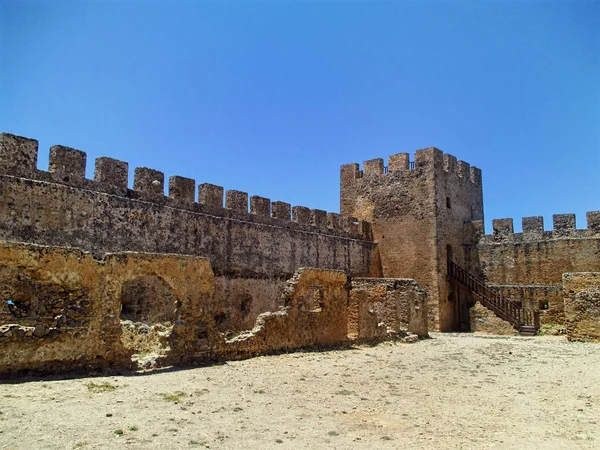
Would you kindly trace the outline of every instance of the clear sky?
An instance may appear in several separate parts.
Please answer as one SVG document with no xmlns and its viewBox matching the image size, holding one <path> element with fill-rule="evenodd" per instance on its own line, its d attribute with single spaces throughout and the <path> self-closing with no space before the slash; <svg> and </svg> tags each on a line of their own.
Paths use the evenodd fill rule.
<svg viewBox="0 0 600 450">
<path fill-rule="evenodd" d="M 134 166 L 145 166 L 164 171 L 166 176 L 178 175 L 312 208 L 339 211 L 339 165 L 434 146 L 483 169 L 486 232 L 493 218 L 514 217 L 517 230 L 522 216 L 543 215 L 548 230 L 554 213 L 576 212 L 579 227 L 585 227 L 585 211 L 600 210 L 600 1 L 329 1 L 287 0 L 259 1 L 34 1 L 0 0 L 0 130 L 40 140 L 39 169 L 47 169 L 49 146 L 61 143 L 88 152 L 88 177 L 93 175 L 93 160 L 102 154 L 130 162 L 130 185 Z"/>
</svg>

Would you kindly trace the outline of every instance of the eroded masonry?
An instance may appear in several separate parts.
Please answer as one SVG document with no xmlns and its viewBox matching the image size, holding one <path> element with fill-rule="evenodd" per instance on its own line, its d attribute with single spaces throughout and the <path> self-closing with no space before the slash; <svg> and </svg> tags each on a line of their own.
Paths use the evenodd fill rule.
<svg viewBox="0 0 600 450">
<path fill-rule="evenodd" d="M 94 180 L 86 179 L 86 153 L 65 146 L 52 146 L 48 171 L 37 170 L 38 141 L 5 133 L 0 134 L 0 374 L 32 369 L 67 370 L 79 367 L 132 366 L 148 367 L 194 361 L 229 359 L 301 348 L 321 348 L 390 339 L 414 339 L 435 328 L 442 331 L 480 329 L 497 320 L 522 333 L 535 333 L 541 323 L 567 324 L 567 330 L 575 330 L 584 319 L 586 340 L 599 338 L 590 325 L 599 314 L 569 314 L 565 280 L 580 280 L 582 276 L 563 273 L 592 272 L 576 284 L 587 292 L 576 297 L 599 310 L 594 288 L 595 272 L 600 272 L 600 212 L 588 213 L 588 230 L 576 230 L 573 215 L 556 215 L 554 230 L 545 232 L 539 218 L 524 219 L 523 233 L 512 233 L 512 220 L 494 221 L 494 235 L 483 235 L 482 171 L 433 147 L 417 151 L 412 162 L 407 152 L 391 156 L 386 167 L 382 158 L 341 167 L 341 215 L 267 199 L 178 176 L 169 177 L 166 197 L 164 173 L 153 169 L 136 167 L 130 189 L 128 163 L 105 157 L 96 158 Z"/>
</svg>

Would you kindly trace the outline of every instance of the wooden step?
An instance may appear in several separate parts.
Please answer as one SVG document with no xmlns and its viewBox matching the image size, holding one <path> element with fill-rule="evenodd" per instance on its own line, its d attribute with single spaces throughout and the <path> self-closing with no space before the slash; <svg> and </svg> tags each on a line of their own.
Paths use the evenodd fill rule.
<svg viewBox="0 0 600 450">
<path fill-rule="evenodd" d="M 534 326 L 528 325 L 524 325 L 519 328 L 519 332 L 521 336 L 535 336 L 536 334 L 536 329 Z"/>
</svg>

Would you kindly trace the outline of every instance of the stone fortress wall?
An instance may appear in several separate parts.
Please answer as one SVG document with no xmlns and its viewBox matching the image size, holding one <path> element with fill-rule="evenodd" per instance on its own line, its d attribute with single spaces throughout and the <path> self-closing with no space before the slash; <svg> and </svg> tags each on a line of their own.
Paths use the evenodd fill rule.
<svg viewBox="0 0 600 450">
<path fill-rule="evenodd" d="M 106 157 L 96 158 L 94 180 L 86 179 L 86 153 L 64 146 L 52 146 L 48 171 L 37 170 L 38 141 L 2 132 L 0 144 L 0 374 L 32 369 L 65 370 L 80 367 L 128 366 L 149 367 L 186 362 L 236 358 L 300 348 L 320 348 L 391 339 L 410 339 L 427 335 L 429 329 L 452 331 L 514 329 L 478 303 L 467 286 L 449 275 L 449 260 L 526 310 L 542 310 L 542 324 L 567 323 L 569 337 L 591 339 L 596 331 L 597 282 L 600 271 L 600 212 L 587 213 L 588 229 L 576 230 L 574 215 L 554 215 L 554 230 L 545 232 L 541 218 L 523 218 L 523 233 L 514 233 L 512 219 L 493 220 L 493 234 L 484 235 L 482 171 L 434 147 L 417 150 L 412 163 L 408 152 L 390 156 L 386 167 L 382 158 L 340 166 L 340 215 L 268 199 L 177 176 L 170 177 L 166 196 L 164 173 L 144 167 L 136 168 L 130 189 L 127 163 Z"/>
<path fill-rule="evenodd" d="M 164 196 L 164 174 L 144 167 L 135 168 L 133 190 L 128 187 L 128 163 L 105 157 L 96 159 L 94 180 L 85 179 L 86 153 L 64 146 L 51 147 L 49 171 L 37 170 L 38 143 L 34 140 L 5 133 L 0 136 L 0 277 L 5 283 L 0 302 L 0 344 L 3 348 L 0 372 L 16 372 L 27 369 L 60 369 L 129 364 L 133 358 L 141 367 L 189 361 L 236 358 L 306 347 L 324 347 L 359 342 L 427 334 L 427 323 L 420 323 L 428 296 L 412 280 L 373 280 L 373 287 L 381 283 L 389 294 L 384 299 L 367 289 L 366 300 L 371 307 L 350 306 L 351 278 L 382 275 L 378 250 L 369 222 L 254 196 L 208 184 L 199 184 L 197 201 L 195 180 L 174 176 L 169 179 L 169 194 Z M 371 321 L 379 326 L 349 331 L 348 315 L 365 323 Z"/>
<path fill-rule="evenodd" d="M 195 180 L 175 176 L 169 178 L 169 196 L 164 196 L 164 173 L 139 166 L 135 171 L 132 190 L 128 188 L 128 163 L 104 157 L 96 159 L 94 180 L 85 179 L 86 155 L 81 151 L 61 146 L 52 146 L 48 172 L 36 170 L 38 141 L 5 134 L 2 138 L 1 170 L 0 240 L 79 248 L 99 257 L 110 252 L 130 251 L 204 256 L 210 260 L 215 276 L 217 299 L 225 306 L 219 317 L 219 326 L 222 331 L 249 329 L 261 312 L 277 309 L 280 305 L 280 291 L 298 267 L 309 267 L 342 270 L 353 276 L 378 276 L 377 248 L 371 237 L 370 224 L 332 213 L 279 202 L 237 191 L 226 191 L 220 186 L 201 183 L 198 187 L 198 202 L 195 202 Z"/>
<path fill-rule="evenodd" d="M 565 324 L 565 315 L 563 284 L 563 274 L 574 272 L 600 272 L 600 211 L 586 213 L 587 229 L 576 229 L 576 218 L 574 214 L 557 214 L 553 216 L 553 230 L 545 230 L 542 216 L 522 218 L 522 232 L 515 234 L 513 218 L 493 219 L 493 233 L 482 236 L 476 246 L 482 273 L 487 282 L 512 301 L 521 303 L 529 309 L 539 309 L 541 324 Z"/>
</svg>

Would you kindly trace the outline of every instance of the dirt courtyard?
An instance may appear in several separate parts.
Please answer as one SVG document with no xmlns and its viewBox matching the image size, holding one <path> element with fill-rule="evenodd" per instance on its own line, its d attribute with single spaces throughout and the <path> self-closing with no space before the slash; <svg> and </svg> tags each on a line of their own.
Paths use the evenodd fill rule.
<svg viewBox="0 0 600 450">
<path fill-rule="evenodd" d="M 80 449 L 263 448 L 372 448 L 466 449 L 483 448 L 600 449 L 600 345 L 567 342 L 561 337 L 497 337 L 468 334 L 432 334 L 432 338 L 415 344 L 384 343 L 377 346 L 318 353 L 300 353 L 262 357 L 219 365 L 131 375 L 6 382 L 0 385 L 0 449 Z"/>
</svg>

